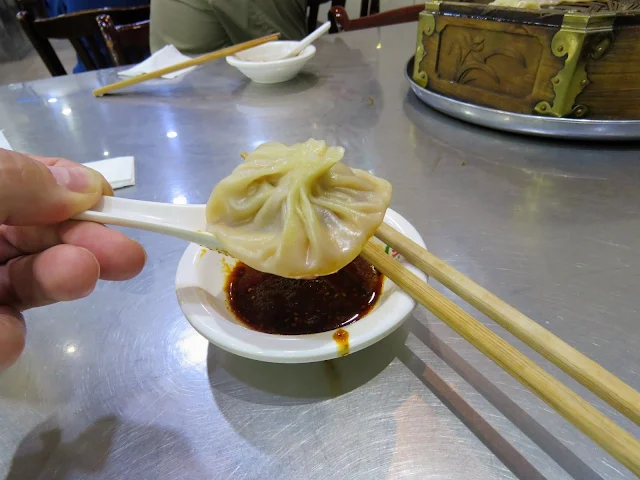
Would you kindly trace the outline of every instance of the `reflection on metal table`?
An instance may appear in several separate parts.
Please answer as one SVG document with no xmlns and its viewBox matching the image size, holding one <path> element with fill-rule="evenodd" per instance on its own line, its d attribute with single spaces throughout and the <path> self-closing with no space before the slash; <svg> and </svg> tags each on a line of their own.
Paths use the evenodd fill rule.
<svg viewBox="0 0 640 480">
<path fill-rule="evenodd" d="M 211 346 L 192 329 L 180 313 L 174 290 L 175 269 L 186 243 L 144 232 L 130 231 L 148 249 L 148 264 L 140 277 L 123 284 L 103 283 L 89 299 L 27 312 L 28 346 L 21 360 L 0 376 L 0 478 L 183 479 L 269 478 L 286 479 L 477 479 L 532 478 L 631 479 L 633 475 L 424 309 L 418 307 L 403 327 L 376 345 L 338 360 L 304 365 L 274 365 L 238 358 Z M 239 153 L 268 140 L 295 142 L 314 137 L 347 147 L 346 163 L 373 172 L 394 184 L 392 207 L 415 225 L 433 252 L 534 319 L 634 387 L 640 388 L 640 331 L 638 327 L 640 258 L 634 250 L 640 235 L 640 143 L 593 144 L 546 141 L 483 129 L 447 117 L 424 106 L 410 91 L 403 74 L 407 58 L 414 49 L 415 24 L 336 35 L 318 42 L 318 53 L 301 76 L 285 85 L 263 86 L 252 84 L 224 62 L 208 65 L 183 78 L 145 83 L 113 97 L 94 99 L 90 90 L 117 79 L 111 70 L 0 87 L 0 126 L 14 149 L 87 162 L 106 156 L 136 155 L 137 186 L 119 191 L 121 197 L 181 203 L 205 203 L 213 186 L 240 161 Z M 488 327 L 505 337 L 636 436 L 640 429 L 479 314 Z"/>
</svg>

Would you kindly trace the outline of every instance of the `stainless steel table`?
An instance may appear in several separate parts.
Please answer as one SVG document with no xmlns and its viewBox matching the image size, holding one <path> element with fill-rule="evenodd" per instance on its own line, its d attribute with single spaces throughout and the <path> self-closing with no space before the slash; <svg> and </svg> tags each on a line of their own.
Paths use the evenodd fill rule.
<svg viewBox="0 0 640 480">
<path fill-rule="evenodd" d="M 16 479 L 465 479 L 630 479 L 633 475 L 424 309 L 419 307 L 401 330 L 371 348 L 340 360 L 310 365 L 270 365 L 238 358 L 212 347 L 192 330 L 178 309 L 173 283 L 177 262 L 186 245 L 178 240 L 132 231 L 150 254 L 141 276 L 127 283 L 102 283 L 91 298 L 28 312 L 28 348 L 18 364 L 0 375 L 0 478 Z M 402 72 L 414 46 L 415 24 L 326 37 L 304 75 L 291 83 L 274 86 L 252 85 L 224 62 L 206 66 L 177 81 L 142 85 L 112 98 L 93 99 L 91 89 L 117 78 L 112 70 L 0 87 L 0 126 L 15 149 L 88 161 L 107 156 L 136 155 L 137 187 L 121 190 L 119 195 L 144 200 L 205 203 L 213 185 L 240 161 L 239 153 L 266 140 L 299 141 L 313 136 L 346 146 L 348 163 L 388 179 L 395 185 L 392 206 L 416 224 L 430 249 L 634 386 L 640 389 L 640 254 L 640 144 L 569 144 L 498 133 L 464 124 L 430 110 L 410 94 Z M 515 344 L 637 436 L 640 430 L 516 340 Z M 514 341 L 486 318 L 478 317 L 493 330 Z"/>
</svg>

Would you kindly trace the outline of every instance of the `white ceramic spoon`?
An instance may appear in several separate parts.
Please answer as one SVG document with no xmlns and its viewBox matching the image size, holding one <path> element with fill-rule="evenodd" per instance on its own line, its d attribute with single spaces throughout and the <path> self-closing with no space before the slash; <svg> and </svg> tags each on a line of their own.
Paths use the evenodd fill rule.
<svg viewBox="0 0 640 480">
<path fill-rule="evenodd" d="M 261 56 L 254 59 L 254 61 L 262 61 L 266 62 L 271 61 L 276 61 L 294 57 L 298 55 L 306 48 L 323 35 L 328 32 L 331 26 L 331 22 L 326 22 L 310 34 L 300 41 L 298 43 L 293 49 L 283 54 L 282 53 L 278 54 Z"/>
<path fill-rule="evenodd" d="M 104 224 L 135 228 L 172 236 L 212 249 L 222 249 L 215 236 L 206 231 L 206 205 L 179 205 L 164 203 L 134 200 L 112 197 L 103 197 L 101 201 L 91 209 L 80 214 L 73 219 L 96 222 Z"/>
</svg>

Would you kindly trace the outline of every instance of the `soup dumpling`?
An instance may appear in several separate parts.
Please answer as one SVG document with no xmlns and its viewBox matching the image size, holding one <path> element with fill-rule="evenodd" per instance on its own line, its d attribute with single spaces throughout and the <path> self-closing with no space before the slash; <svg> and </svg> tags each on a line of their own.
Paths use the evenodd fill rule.
<svg viewBox="0 0 640 480">
<path fill-rule="evenodd" d="M 332 274 L 356 258 L 366 242 L 375 232 L 383 220 L 391 199 L 391 184 L 362 170 L 349 168 L 341 162 L 345 150 L 340 147 L 328 147 L 325 142 L 311 139 L 306 142 L 292 145 L 273 143 L 262 144 L 247 156 L 244 162 L 214 188 L 207 205 L 207 218 L 208 230 L 215 235 L 228 253 L 254 269 L 288 278 L 301 278 Z"/>
</svg>

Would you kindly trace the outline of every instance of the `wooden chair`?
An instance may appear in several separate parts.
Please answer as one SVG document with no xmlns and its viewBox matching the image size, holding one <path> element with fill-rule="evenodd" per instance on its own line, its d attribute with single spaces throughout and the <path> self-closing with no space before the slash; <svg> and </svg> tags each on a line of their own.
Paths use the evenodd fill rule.
<svg viewBox="0 0 640 480">
<path fill-rule="evenodd" d="M 36 19 L 29 11 L 22 11 L 18 13 L 17 18 L 23 29 L 50 72 L 54 76 L 66 75 L 66 72 L 48 39 L 53 38 L 69 40 L 82 62 L 88 70 L 94 70 L 111 66 L 111 61 L 100 48 L 104 46 L 99 28 L 96 22 L 96 16 L 103 14 L 109 14 L 114 22 L 118 24 L 133 23 L 149 19 L 150 11 L 149 5 L 136 7 L 96 9 L 72 13 L 49 18 Z"/>
<path fill-rule="evenodd" d="M 43 1 L 41 0 L 16 0 L 16 6 L 18 7 L 18 11 L 25 11 L 29 12 L 36 18 L 45 18 L 49 17 L 49 15 Z"/>
<path fill-rule="evenodd" d="M 107 48 L 107 51 L 114 66 L 118 66 L 127 65 L 143 61 L 149 54 L 150 49 L 149 44 L 149 37 L 150 23 L 148 20 L 124 25 L 115 25 L 112 18 L 109 14 L 98 15 L 96 20 L 101 32 Z"/>
<path fill-rule="evenodd" d="M 339 6 L 332 7 L 329 12 L 329 19 L 338 31 L 347 31 L 363 29 L 417 21 L 420 12 L 424 10 L 424 4 L 420 4 L 411 6 L 390 10 L 356 19 L 350 19 L 345 9 Z"/>
<path fill-rule="evenodd" d="M 326 3 L 331 2 L 332 7 L 339 6 L 345 7 L 346 0 L 307 0 L 308 9 L 309 9 L 307 24 L 308 32 L 310 33 L 316 29 L 318 25 L 318 19 L 319 9 L 320 5 Z M 362 0 L 363 2 L 369 0 Z"/>
<path fill-rule="evenodd" d="M 371 0 L 371 4 L 369 4 L 369 0 L 361 0 L 360 17 L 363 17 L 371 15 L 378 14 L 380 10 L 379 0 Z"/>
</svg>

